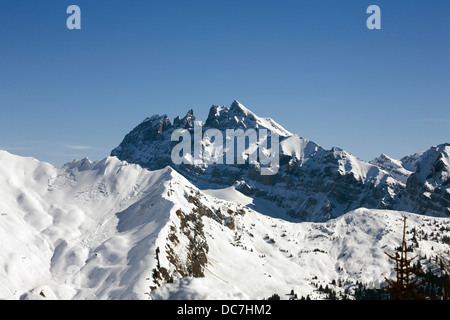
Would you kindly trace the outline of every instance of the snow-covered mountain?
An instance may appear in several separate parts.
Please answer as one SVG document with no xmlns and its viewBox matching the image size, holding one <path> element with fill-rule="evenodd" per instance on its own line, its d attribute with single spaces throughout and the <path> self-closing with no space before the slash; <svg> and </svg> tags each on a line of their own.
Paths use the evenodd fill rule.
<svg viewBox="0 0 450 320">
<path fill-rule="evenodd" d="M 422 152 L 396 160 L 385 155 L 384 154 L 370 162 L 387 171 L 398 181 L 405 185 L 400 189 L 397 196 L 399 202 L 396 207 L 401 207 L 405 210 L 422 214 L 433 215 L 441 215 L 446 216 L 450 215 L 450 146 L 448 143 L 432 147 L 428 151 Z"/>
<path fill-rule="evenodd" d="M 351 295 L 358 282 L 379 285 L 387 277 L 393 277 L 393 264 L 383 252 L 394 252 L 401 243 L 403 216 L 407 216 L 407 238 L 424 269 L 435 271 L 450 267 L 449 171 L 450 147 L 447 143 L 396 161 L 384 155 L 368 163 L 337 147 L 327 151 L 315 143 L 288 131 L 271 119 L 259 117 L 236 101 L 229 107 L 212 106 L 205 124 L 197 121 L 192 110 L 171 122 L 166 115 L 147 118 L 129 133 L 109 157 L 99 161 L 75 160 L 58 169 L 32 158 L 19 157 L 0 150 L 0 299 L 264 299 L 277 292 L 283 299 L 293 298 L 291 292 L 316 299 L 325 299 L 325 293 L 317 288 L 328 285 L 339 294 Z M 280 137 L 280 167 L 275 175 L 261 175 L 262 164 L 258 161 L 245 164 L 173 164 L 171 150 L 177 142 L 171 141 L 173 130 L 182 129 L 192 133 L 199 124 L 204 129 L 268 129 Z M 212 141 L 205 135 L 200 143 L 209 152 Z"/>
<path fill-rule="evenodd" d="M 296 223 L 262 214 L 248 207 L 254 200 L 233 188 L 200 190 L 171 167 L 150 171 L 113 157 L 94 162 L 86 159 L 69 163 L 60 170 L 34 159 L 18 157 L 0 150 L 0 186 L 2 193 L 0 204 L 0 280 L 0 299 L 7 299 L 247 299 L 264 299 L 277 292 L 283 300 L 292 298 L 291 289 L 299 296 L 321 299 L 326 297 L 317 287 L 328 285 L 340 293 L 354 289 L 357 281 L 375 285 L 382 283 L 385 276 L 393 276 L 392 264 L 383 251 L 393 252 L 401 241 L 403 214 L 408 217 L 408 241 L 414 236 L 417 242 L 414 250 L 425 268 L 437 268 L 434 258 L 449 257 L 450 220 L 403 212 L 360 208 L 323 223 L 306 222 Z"/>
<path fill-rule="evenodd" d="M 206 127 L 221 129 L 222 130 L 239 128 L 246 129 L 251 128 L 256 129 L 265 128 L 277 133 L 279 135 L 285 137 L 293 135 L 280 125 L 270 118 L 263 118 L 259 117 L 252 112 L 239 102 L 236 100 L 231 104 L 230 108 L 218 106 L 211 106 L 208 117 L 205 123 Z"/>
<path fill-rule="evenodd" d="M 289 132 L 270 118 L 260 118 L 237 101 L 229 107 L 212 106 L 207 119 L 204 124 L 196 119 L 191 109 L 184 118 L 177 117 L 172 124 L 166 115 L 148 118 L 129 133 L 118 147 L 112 151 L 111 155 L 132 163 L 136 163 L 152 170 L 170 166 L 183 175 L 200 188 L 221 188 L 233 186 L 244 194 L 273 204 L 279 216 L 300 221 L 325 221 L 360 207 L 404 210 L 438 216 L 449 216 L 450 207 L 446 200 L 446 191 L 433 187 L 434 191 L 442 193 L 440 204 L 428 207 L 418 202 L 429 201 L 417 194 L 425 191 L 411 190 L 415 171 L 427 157 L 428 152 L 396 160 L 384 155 L 368 163 L 339 148 L 326 150 L 311 141 Z M 173 131 L 181 128 L 189 131 L 193 140 L 193 127 L 196 122 L 202 125 L 203 131 L 213 128 L 225 133 L 227 129 L 259 129 L 264 128 L 276 133 L 280 136 L 279 170 L 275 176 L 261 175 L 260 163 L 235 164 L 185 164 L 175 165 L 171 158 L 171 152 L 176 142 L 170 141 Z M 210 142 L 205 136 L 201 142 L 203 149 L 206 153 Z M 443 154 L 443 170 L 448 173 L 448 169 L 445 165 L 449 154 Z M 409 201 L 400 198 L 408 191 Z M 248 145 L 247 150 L 257 147 Z M 433 170 L 425 167 L 422 171 Z M 444 184 L 441 179 L 436 184 Z M 411 176 L 411 183 L 406 182 Z"/>
<path fill-rule="evenodd" d="M 415 172 L 411 174 L 406 183 L 406 188 L 400 192 L 401 199 L 407 206 L 409 211 L 417 212 L 423 214 L 427 214 L 431 212 L 442 212 L 450 216 L 450 144 L 447 143 L 433 147 L 421 154 L 416 164 L 416 168 Z"/>
<path fill-rule="evenodd" d="M 384 154 L 380 156 L 369 162 L 375 165 L 386 171 L 392 175 L 394 179 L 395 179 L 403 184 L 405 184 L 410 175 L 417 169 L 415 168 L 412 169 L 413 171 L 406 169 L 404 164 L 401 160 L 397 160 L 390 157 Z"/>
</svg>

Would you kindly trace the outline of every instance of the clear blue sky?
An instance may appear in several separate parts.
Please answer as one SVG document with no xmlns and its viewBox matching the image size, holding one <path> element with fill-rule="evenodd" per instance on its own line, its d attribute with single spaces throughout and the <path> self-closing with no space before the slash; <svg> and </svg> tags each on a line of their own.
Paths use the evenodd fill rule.
<svg viewBox="0 0 450 320">
<path fill-rule="evenodd" d="M 328 148 L 338 146 L 367 161 L 383 153 L 398 158 L 450 140 L 450 0 L 418 1 L 408 0 L 278 1 L 256 0 L 171 0 L 163 1 L 141 0 L 39 0 L 0 0 L 0 147 L 18 155 L 31 156 L 58 166 L 75 158 L 103 159 L 143 119 L 154 114 L 167 114 L 172 119 L 192 108 L 199 120 L 205 120 L 211 105 L 230 105 L 235 98 L 260 116 L 269 116 L 289 130 Z M 68 30 L 66 8 L 73 3 L 81 7 L 81 30 Z M 368 30 L 366 9 L 373 3 L 381 8 L 381 30 Z"/>
</svg>

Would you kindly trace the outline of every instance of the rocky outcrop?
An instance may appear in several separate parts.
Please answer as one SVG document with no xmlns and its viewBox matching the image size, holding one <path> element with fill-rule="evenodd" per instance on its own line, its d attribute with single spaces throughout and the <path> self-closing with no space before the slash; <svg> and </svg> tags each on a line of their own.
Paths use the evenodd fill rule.
<svg viewBox="0 0 450 320">
<path fill-rule="evenodd" d="M 230 107 L 212 106 L 204 125 L 195 118 L 193 110 L 189 110 L 184 118 L 176 117 L 172 124 L 166 115 L 148 118 L 129 133 L 118 147 L 112 151 L 111 155 L 153 170 L 170 166 L 199 187 L 235 185 L 236 189 L 249 196 L 260 198 L 270 201 L 292 218 L 304 221 L 325 221 L 360 207 L 379 209 L 411 210 L 414 212 L 433 215 L 447 215 L 449 211 L 450 192 L 448 186 L 448 145 L 439 146 L 435 151 L 427 152 L 396 160 L 383 155 L 370 163 L 361 160 L 341 149 L 337 148 L 326 150 L 313 142 L 291 133 L 271 119 L 259 117 L 235 100 Z M 171 141 L 171 134 L 176 129 L 186 129 L 191 135 L 191 143 L 192 149 L 194 144 L 194 123 L 202 126 L 203 133 L 211 128 L 220 130 L 223 134 L 225 147 L 226 129 L 266 129 L 279 135 L 280 139 L 279 169 L 275 175 L 261 175 L 261 163 L 259 158 L 255 163 L 231 164 L 203 163 L 194 165 L 183 163 L 179 165 L 174 164 L 171 158 L 171 151 L 178 142 Z M 209 150 L 212 141 L 203 136 L 201 143 L 203 150 Z"/>
<path fill-rule="evenodd" d="M 424 214 L 431 214 L 439 216 L 441 215 L 446 216 L 450 215 L 450 144 L 443 144 L 432 148 L 422 154 L 418 162 L 416 171 L 410 175 L 406 183 L 406 188 L 399 194 L 405 205 L 409 206 L 413 212 Z"/>
</svg>

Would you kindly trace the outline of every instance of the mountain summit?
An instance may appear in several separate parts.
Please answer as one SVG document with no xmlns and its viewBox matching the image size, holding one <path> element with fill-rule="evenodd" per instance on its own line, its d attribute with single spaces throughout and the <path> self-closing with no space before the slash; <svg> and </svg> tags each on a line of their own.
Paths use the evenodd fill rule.
<svg viewBox="0 0 450 320">
<path fill-rule="evenodd" d="M 220 188 L 232 186 L 244 194 L 256 199 L 254 204 L 255 208 L 262 203 L 264 207 L 272 207 L 272 214 L 288 219 L 303 221 L 325 221 L 360 207 L 383 209 L 410 210 L 431 215 L 445 216 L 449 213 L 448 192 L 440 187 L 433 187 L 432 191 L 418 186 L 429 185 L 424 176 L 424 171 L 440 170 L 440 174 L 431 185 L 446 186 L 448 169 L 448 146 L 444 145 L 414 158 L 404 158 L 404 166 L 401 161 L 392 159 L 385 155 L 369 163 L 361 160 L 338 147 L 326 150 L 313 142 L 288 131 L 272 119 L 259 117 L 235 99 L 230 107 L 212 105 L 205 123 L 196 120 L 193 110 L 188 111 L 184 118 L 176 117 L 172 125 L 166 115 L 148 118 L 129 133 L 118 147 L 112 151 L 111 155 L 125 161 L 138 164 L 151 170 L 160 169 L 169 165 L 197 186 L 208 188 Z M 175 129 L 186 129 L 193 135 L 195 121 L 202 125 L 203 132 L 212 128 L 220 130 L 225 135 L 227 129 L 267 129 L 279 135 L 279 169 L 276 175 L 270 176 L 262 175 L 260 163 L 231 164 L 185 164 L 175 165 L 170 156 L 176 142 L 171 141 L 171 135 Z M 212 142 L 204 137 L 200 143 L 205 151 Z M 248 142 L 246 146 L 246 151 L 259 147 Z M 418 172 L 411 171 L 411 162 L 415 164 Z M 440 194 L 437 198 L 430 193 Z M 429 192 L 429 195 L 423 196 L 424 192 Z M 432 156 L 437 152 L 441 154 Z"/>
<path fill-rule="evenodd" d="M 416 168 L 415 172 L 411 174 L 406 182 L 406 188 L 400 193 L 409 210 L 415 212 L 422 214 L 428 214 L 431 212 L 441 212 L 450 216 L 450 144 L 446 143 L 433 147 L 421 154 L 419 158 L 416 162 Z"/>
<path fill-rule="evenodd" d="M 251 128 L 256 129 L 264 128 L 272 131 L 283 137 L 291 136 L 292 134 L 270 118 L 262 118 L 257 116 L 238 101 L 234 100 L 230 107 L 212 106 L 210 109 L 208 117 L 204 125 L 209 128 L 215 128 L 223 130 L 230 129 L 235 129 L 239 128 L 243 129 L 247 129 Z"/>
<path fill-rule="evenodd" d="M 155 115 L 145 119 L 131 131 L 109 157 L 99 161 L 75 160 L 58 169 L 34 159 L 15 156 L 0 150 L 0 244 L 0 299 L 169 299 L 265 299 L 277 292 L 283 300 L 307 295 L 316 300 L 330 298 L 321 287 L 324 283 L 341 298 L 356 298 L 356 283 L 378 285 L 393 275 L 393 267 L 383 252 L 393 252 L 402 240 L 403 217 L 408 216 L 408 238 L 425 271 L 444 273 L 448 265 L 450 230 L 450 215 L 450 144 L 443 144 L 398 160 L 383 155 L 368 164 L 338 147 L 326 150 L 310 140 L 289 132 L 270 118 L 261 118 L 236 101 L 229 107 L 212 106 L 205 124 L 197 120 L 192 110 L 172 121 L 165 115 Z M 172 141 L 173 133 L 185 135 L 187 145 L 196 143 L 207 154 L 224 132 L 252 132 L 266 129 L 272 133 L 259 140 L 248 139 L 243 152 L 263 146 L 266 142 L 275 143 L 279 135 L 279 167 L 274 175 L 262 175 L 264 154 L 242 164 L 213 162 L 173 164 L 171 153 L 179 141 Z M 200 142 L 192 139 L 199 129 L 201 134 Z"/>
</svg>

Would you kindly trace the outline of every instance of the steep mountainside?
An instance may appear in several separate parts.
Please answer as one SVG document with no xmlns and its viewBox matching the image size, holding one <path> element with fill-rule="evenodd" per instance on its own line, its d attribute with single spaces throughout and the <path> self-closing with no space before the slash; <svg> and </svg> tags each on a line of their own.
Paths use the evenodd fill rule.
<svg viewBox="0 0 450 320">
<path fill-rule="evenodd" d="M 284 299 L 292 298 L 291 289 L 299 296 L 323 299 L 327 295 L 317 288 L 327 285 L 340 294 L 352 293 L 357 281 L 377 286 L 383 282 L 384 276 L 393 277 L 393 267 L 383 251 L 393 252 L 401 240 L 402 215 L 408 216 L 408 242 L 414 244 L 414 251 L 425 269 L 437 271 L 449 256 L 450 220 L 387 210 L 358 209 L 323 223 L 294 223 L 264 215 L 248 207 L 254 200 L 231 187 L 222 190 L 212 189 L 201 191 L 170 167 L 153 171 L 110 157 L 94 163 L 88 160 L 74 161 L 59 169 L 33 159 L 19 157 L 0 150 L 0 240 L 3 245 L 0 254 L 0 299 L 163 299 L 172 298 L 195 299 L 262 299 L 277 293 Z"/>
<path fill-rule="evenodd" d="M 395 179 L 403 184 L 405 184 L 410 175 L 417 169 L 413 167 L 413 172 L 405 168 L 404 164 L 401 160 L 397 160 L 390 157 L 384 154 L 381 155 L 381 156 L 369 162 L 390 173 L 393 177 Z"/>
<path fill-rule="evenodd" d="M 433 188 L 433 192 L 442 193 L 438 198 L 418 196 L 424 192 L 415 187 L 414 173 L 426 157 L 422 153 L 399 160 L 392 159 L 384 155 L 368 164 L 338 147 L 327 151 L 315 143 L 289 132 L 270 118 L 260 118 L 235 100 L 230 107 L 212 106 L 207 119 L 204 124 L 196 119 L 191 109 L 184 118 L 177 117 L 172 124 L 166 115 L 149 118 L 132 130 L 111 154 L 122 160 L 138 164 L 152 170 L 170 166 L 183 175 L 200 188 L 220 188 L 232 186 L 248 196 L 268 201 L 276 207 L 281 216 L 299 221 L 325 221 L 360 207 L 403 210 L 438 216 L 447 216 L 449 212 L 445 189 Z M 202 126 L 203 132 L 212 128 L 220 130 L 223 134 L 225 143 L 227 130 L 267 129 L 279 135 L 279 168 L 275 175 L 261 174 L 261 161 L 236 164 L 201 163 L 197 164 L 174 164 L 171 158 L 171 151 L 179 141 L 170 141 L 173 131 L 180 128 L 188 131 L 191 136 L 191 153 L 194 154 L 194 127 L 196 123 Z M 212 143 L 208 137 L 203 136 L 200 142 L 204 154 L 210 154 Z M 261 145 L 248 143 L 245 147 L 247 151 L 254 150 Z M 436 184 L 444 184 L 440 179 Z M 437 166 L 445 171 L 449 169 Z M 405 201 L 405 193 L 409 200 Z"/>
<path fill-rule="evenodd" d="M 416 164 L 416 171 L 410 175 L 406 183 L 406 188 L 400 194 L 402 200 L 410 211 L 425 214 L 435 213 L 436 215 L 442 212 L 450 216 L 450 144 L 444 144 L 431 148 L 422 154 Z"/>
<path fill-rule="evenodd" d="M 34 159 L 20 157 L 0 150 L 0 299 L 218 299 L 267 298 L 276 292 L 283 299 L 292 299 L 291 289 L 299 296 L 323 299 L 327 294 L 320 287 L 330 286 L 339 296 L 353 298 L 358 281 L 377 286 L 394 276 L 394 266 L 384 253 L 393 253 L 401 243 L 403 216 L 407 217 L 407 239 L 410 250 L 417 254 L 423 270 L 437 273 L 450 271 L 450 144 L 443 144 L 398 160 L 383 155 L 368 163 L 339 148 L 325 149 L 311 141 L 289 132 L 270 118 L 261 118 L 236 101 L 229 107 L 213 106 L 205 123 L 198 121 L 190 109 L 184 118 L 176 117 L 172 123 L 166 115 L 147 118 L 129 133 L 109 157 L 99 161 L 75 160 L 58 169 Z M 254 159 L 236 146 L 236 151 L 229 146 L 228 129 L 238 134 L 266 129 L 272 133 L 250 138 L 243 148 L 247 151 L 259 149 L 258 157 Z M 204 159 L 217 161 L 190 162 L 189 154 L 179 153 L 184 158 L 179 165 L 172 162 L 172 150 L 181 142 L 171 136 L 175 132 L 186 138 L 191 152 L 200 150 Z M 279 146 L 279 162 L 272 174 L 263 174 L 272 145 Z M 225 153 L 232 150 L 231 165 L 215 153 L 219 144 Z M 248 159 L 241 165 L 237 159 Z"/>
</svg>

